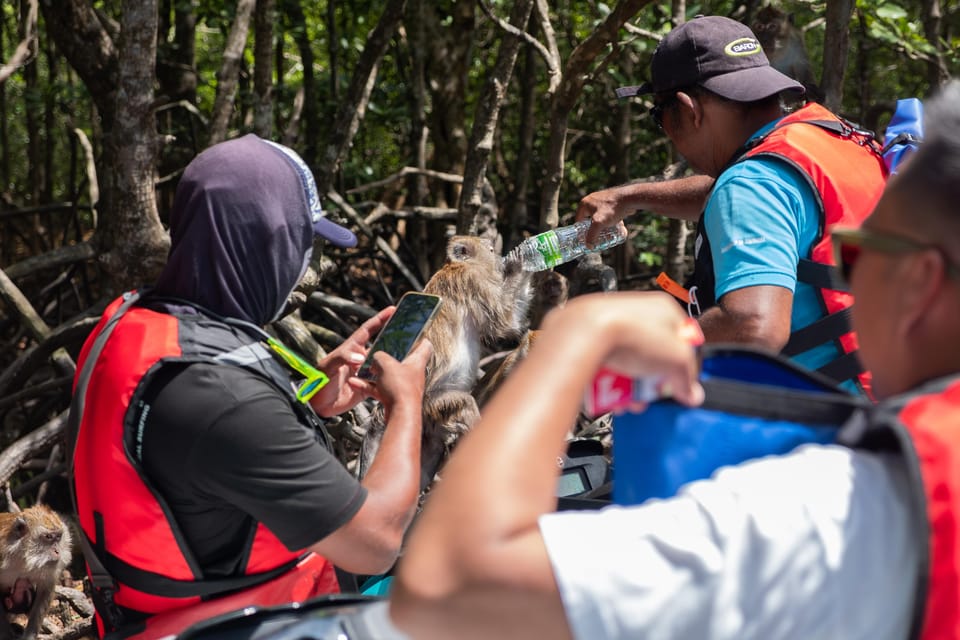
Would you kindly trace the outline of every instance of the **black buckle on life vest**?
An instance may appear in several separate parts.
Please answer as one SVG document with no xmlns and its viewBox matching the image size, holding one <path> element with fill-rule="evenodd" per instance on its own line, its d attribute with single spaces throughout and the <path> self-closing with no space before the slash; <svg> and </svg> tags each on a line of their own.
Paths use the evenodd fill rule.
<svg viewBox="0 0 960 640">
<path fill-rule="evenodd" d="M 114 596 L 116 589 L 116 582 L 108 576 L 95 574 L 91 576 L 92 598 L 95 608 L 103 620 L 106 629 L 110 631 L 118 629 L 124 624 L 124 614 L 114 600 Z"/>
</svg>

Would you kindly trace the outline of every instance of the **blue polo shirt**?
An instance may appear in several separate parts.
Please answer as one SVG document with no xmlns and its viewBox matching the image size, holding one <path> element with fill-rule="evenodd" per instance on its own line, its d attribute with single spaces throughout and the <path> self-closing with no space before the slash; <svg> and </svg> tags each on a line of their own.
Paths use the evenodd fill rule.
<svg viewBox="0 0 960 640">
<path fill-rule="evenodd" d="M 730 291 L 753 286 L 779 286 L 789 289 L 794 294 L 790 330 L 798 330 L 825 315 L 816 288 L 797 281 L 797 264 L 800 257 L 808 257 L 819 232 L 820 214 L 814 189 L 799 171 L 784 161 L 773 158 L 757 157 L 733 165 L 719 176 L 706 206 L 704 221 L 712 252 L 717 300 Z M 793 357 L 796 363 L 815 370 L 840 355 L 836 347 L 825 344 Z M 755 132 L 754 137 L 765 134 L 776 125 L 775 121 Z M 844 387 L 854 391 L 855 385 L 849 381 Z"/>
</svg>

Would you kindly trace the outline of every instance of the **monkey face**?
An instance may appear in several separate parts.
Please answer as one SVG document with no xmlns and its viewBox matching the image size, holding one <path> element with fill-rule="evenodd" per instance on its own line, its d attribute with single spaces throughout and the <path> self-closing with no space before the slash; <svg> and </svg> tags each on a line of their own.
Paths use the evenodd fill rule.
<svg viewBox="0 0 960 640">
<path fill-rule="evenodd" d="M 55 564 L 61 561 L 61 545 L 63 537 L 63 533 L 62 529 L 48 529 L 40 527 L 31 537 L 30 552 L 36 559 L 35 561 L 38 566 L 45 566 Z"/>
</svg>

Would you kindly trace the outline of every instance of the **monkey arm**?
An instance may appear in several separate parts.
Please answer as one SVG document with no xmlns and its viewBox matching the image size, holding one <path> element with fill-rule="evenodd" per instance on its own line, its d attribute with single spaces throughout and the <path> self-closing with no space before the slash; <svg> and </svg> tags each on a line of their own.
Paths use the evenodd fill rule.
<svg viewBox="0 0 960 640">
<path fill-rule="evenodd" d="M 648 210 L 667 217 L 691 221 L 696 221 L 702 212 L 714 180 L 706 175 L 695 175 L 671 180 L 629 183 L 590 193 L 581 200 L 577 209 L 576 220 L 591 219 L 596 227 L 609 227 L 640 210 Z M 588 233 L 588 242 L 593 242 L 600 229 L 593 228 Z"/>
<path fill-rule="evenodd" d="M 385 406 L 386 428 L 376 456 L 362 482 L 367 491 L 367 498 L 352 519 L 343 526 L 314 545 L 312 549 L 345 570 L 362 574 L 378 574 L 386 571 L 395 563 L 407 528 L 413 518 L 420 490 L 421 400 L 423 395 L 425 368 L 432 352 L 430 341 L 424 340 L 400 363 L 382 351 L 375 356 L 378 378 L 376 385 L 354 378 L 349 381 L 361 393 L 371 393 Z"/>
<path fill-rule="evenodd" d="M 446 465 L 443 480 L 431 494 L 399 566 L 391 602 L 393 622 L 416 638 L 569 637 L 570 633 L 542 535 L 538 528 L 538 518 L 556 507 L 557 457 L 563 453 L 568 426 L 579 410 L 584 389 L 602 364 L 632 375 L 662 374 L 680 400 L 695 404 L 702 397 L 692 348 L 677 336 L 685 315 L 665 293 L 619 293 L 580 296 L 549 316 L 534 347 L 485 407 L 479 423 L 464 437 Z"/>
</svg>

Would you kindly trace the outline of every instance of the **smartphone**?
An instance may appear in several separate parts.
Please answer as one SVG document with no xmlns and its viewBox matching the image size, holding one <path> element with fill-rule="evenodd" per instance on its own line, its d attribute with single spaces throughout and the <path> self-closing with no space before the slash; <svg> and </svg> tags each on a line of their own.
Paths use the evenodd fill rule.
<svg viewBox="0 0 960 640">
<path fill-rule="evenodd" d="M 373 381 L 376 377 L 372 370 L 373 356 L 377 351 L 385 351 L 397 360 L 403 360 L 416 343 L 436 313 L 441 303 L 439 296 L 417 292 L 408 292 L 402 296 L 394 313 L 381 330 L 356 374 L 360 378 Z"/>
</svg>

